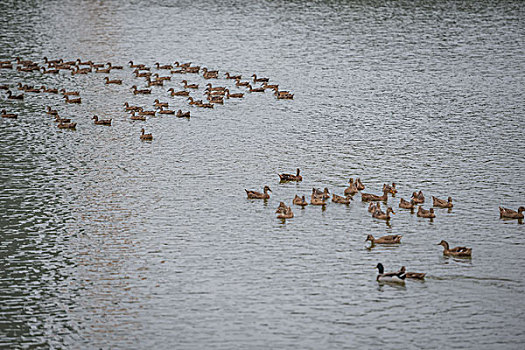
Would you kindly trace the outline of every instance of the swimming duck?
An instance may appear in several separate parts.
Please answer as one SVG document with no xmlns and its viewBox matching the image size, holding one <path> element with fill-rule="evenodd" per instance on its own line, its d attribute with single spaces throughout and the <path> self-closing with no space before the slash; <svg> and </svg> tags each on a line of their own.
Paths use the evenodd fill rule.
<svg viewBox="0 0 525 350">
<path fill-rule="evenodd" d="M 23 94 L 17 95 L 12 95 L 12 92 L 9 90 L 7 90 L 6 94 L 8 99 L 12 99 L 23 100 L 24 96 Z"/>
<path fill-rule="evenodd" d="M 208 95 L 207 99 L 212 103 L 220 104 L 224 104 L 224 101 L 222 96 L 213 96 L 209 94 Z"/>
<path fill-rule="evenodd" d="M 405 209 L 411 209 L 411 210 L 415 208 L 415 202 L 412 198 L 410 201 L 410 202 L 401 198 L 400 200 L 399 207 Z"/>
<path fill-rule="evenodd" d="M 104 78 L 105 84 L 116 84 L 120 85 L 122 84 L 122 80 L 114 79 L 116 80 L 109 80 L 109 78 L 107 77 Z"/>
<path fill-rule="evenodd" d="M 379 282 L 392 282 L 404 284 L 406 276 L 405 273 L 403 273 L 399 271 L 395 272 L 390 272 L 386 273 L 385 274 L 383 265 L 379 262 L 376 267 L 377 268 L 379 273 L 376 279 Z"/>
<path fill-rule="evenodd" d="M 160 107 L 158 111 L 156 111 L 160 114 L 167 115 L 171 115 L 175 114 L 175 111 L 174 110 L 164 109 L 164 107 Z"/>
<path fill-rule="evenodd" d="M 291 207 L 287 206 L 284 211 L 278 214 L 277 217 L 277 218 L 282 219 L 289 219 L 294 217 L 293 211 L 292 211 Z"/>
<path fill-rule="evenodd" d="M 174 62 L 175 67 L 186 68 L 190 67 L 191 66 L 191 62 L 189 62 L 181 64 L 180 63 L 176 61 L 177 62 Z"/>
<path fill-rule="evenodd" d="M 254 83 L 257 82 L 268 82 L 269 80 L 269 78 L 257 78 L 257 76 L 258 75 L 254 74 L 251 76 L 253 77 L 253 81 Z"/>
<path fill-rule="evenodd" d="M 322 197 L 323 200 L 329 199 L 330 197 L 330 193 L 328 189 L 329 188 L 324 188 L 324 191 L 322 191 L 319 189 L 313 188 L 312 192 L 312 196 L 318 197 Z"/>
<path fill-rule="evenodd" d="M 73 123 L 69 122 L 71 123 L 59 123 L 57 126 L 58 128 L 63 129 L 76 129 L 76 127 L 77 123 Z"/>
<path fill-rule="evenodd" d="M 206 86 L 206 90 L 209 91 L 225 91 L 226 89 L 225 87 L 219 86 L 214 87 L 211 83 L 207 83 Z"/>
<path fill-rule="evenodd" d="M 133 75 L 134 73 L 136 77 L 143 77 L 147 78 L 151 76 L 152 74 L 152 73 L 148 71 L 149 72 L 141 72 L 137 69 L 136 68 L 133 72 Z"/>
<path fill-rule="evenodd" d="M 452 208 L 453 206 L 452 202 L 452 198 L 450 197 L 449 196 L 447 200 L 440 199 L 436 197 L 432 196 L 433 202 L 433 206 L 435 207 L 448 208 Z"/>
<path fill-rule="evenodd" d="M 275 213 L 283 213 L 285 211 L 287 207 L 285 203 L 281 201 L 279 204 L 278 208 L 277 208 Z"/>
<path fill-rule="evenodd" d="M 187 84 L 189 83 L 185 80 L 182 80 L 183 85 L 184 83 L 184 88 L 197 89 L 198 89 L 199 85 L 197 84 Z"/>
<path fill-rule="evenodd" d="M 276 93 L 277 99 L 293 99 L 295 95 L 287 92 L 282 92 L 282 91 L 277 94 Z"/>
<path fill-rule="evenodd" d="M 391 207 L 388 207 L 386 213 L 382 212 L 381 210 L 377 210 L 372 213 L 372 217 L 375 218 L 383 220 L 390 220 L 391 217 L 390 217 L 389 213 L 395 214 Z"/>
<path fill-rule="evenodd" d="M 155 86 L 163 86 L 163 84 L 164 84 L 162 80 L 155 80 L 153 81 L 149 78 L 151 77 L 146 77 L 146 80 L 148 87 Z"/>
<path fill-rule="evenodd" d="M 176 114 L 176 117 L 182 118 L 183 117 L 190 118 L 190 111 L 185 112 L 181 112 L 183 111 L 179 109 Z"/>
<path fill-rule="evenodd" d="M 235 80 L 237 79 L 241 79 L 242 77 L 241 75 L 231 76 L 229 72 L 226 72 L 225 75 L 226 79 L 231 79 Z"/>
<path fill-rule="evenodd" d="M 380 203 L 378 202 L 370 202 L 368 209 L 368 212 L 373 213 L 378 210 L 381 210 Z"/>
<path fill-rule="evenodd" d="M 385 189 L 394 196 L 397 192 L 396 185 L 393 181 L 391 185 L 385 184 L 383 186 L 384 190 Z"/>
<path fill-rule="evenodd" d="M 333 193 L 332 202 L 336 203 L 345 204 L 350 204 L 351 198 L 349 197 L 345 197 L 334 194 Z"/>
<path fill-rule="evenodd" d="M 300 174 L 300 170 L 301 169 L 297 168 L 296 173 L 296 175 L 284 173 L 282 174 L 278 174 L 281 182 L 295 181 L 299 182 L 302 181 L 302 177 Z"/>
<path fill-rule="evenodd" d="M 410 272 L 406 272 L 406 270 L 405 266 L 402 266 L 399 272 L 401 273 L 405 273 L 406 277 L 406 278 L 423 280 L 425 277 L 426 273 Z"/>
<path fill-rule="evenodd" d="M 168 108 L 169 107 L 169 103 L 165 102 L 160 102 L 159 99 L 155 99 L 154 103 L 154 107 L 161 108 L 159 107 L 163 107 Z"/>
<path fill-rule="evenodd" d="M 42 72 L 42 74 L 58 74 L 59 72 L 59 70 L 57 69 L 46 69 L 45 67 L 41 67 L 40 69 Z"/>
<path fill-rule="evenodd" d="M 94 120 L 94 124 L 97 125 L 102 125 L 111 126 L 112 119 L 101 119 L 100 121 L 97 115 L 95 115 L 91 118 Z"/>
<path fill-rule="evenodd" d="M 241 82 L 240 79 L 236 79 L 236 84 L 234 84 L 238 87 L 243 86 L 248 86 L 250 83 L 248 81 L 244 82 Z"/>
<path fill-rule="evenodd" d="M 302 198 L 297 195 L 295 195 L 295 196 L 292 203 L 295 205 L 299 205 L 304 207 L 304 206 L 308 205 L 308 203 L 305 199 L 305 197 L 303 194 Z"/>
<path fill-rule="evenodd" d="M 324 197 L 318 197 L 314 195 L 312 195 L 310 204 L 313 205 L 318 206 L 322 206 L 326 205 L 326 203 Z"/>
<path fill-rule="evenodd" d="M 381 196 L 375 195 L 373 194 L 361 193 L 362 199 L 362 201 L 384 201 L 386 202 L 388 198 L 388 193 L 387 191 L 383 191 L 383 195 Z"/>
<path fill-rule="evenodd" d="M 270 198 L 270 194 L 269 196 L 268 191 L 272 192 L 271 189 L 267 186 L 265 186 L 262 193 L 255 191 L 251 190 L 247 190 L 245 189 L 248 199 L 268 199 Z"/>
<path fill-rule="evenodd" d="M 203 103 L 203 101 L 201 100 L 195 100 L 191 97 L 188 97 L 189 104 L 192 105 L 198 105 Z"/>
<path fill-rule="evenodd" d="M 58 111 L 56 110 L 52 110 L 50 106 L 47 106 L 47 109 L 46 114 L 51 115 L 58 115 Z"/>
<path fill-rule="evenodd" d="M 499 207 L 500 213 L 500 218 L 520 219 L 521 219 L 525 218 L 523 212 L 525 211 L 525 207 L 521 206 L 518 209 L 518 211 L 514 211 L 514 210 L 502 207 Z"/>
<path fill-rule="evenodd" d="M 179 91 L 175 92 L 173 88 L 171 88 L 166 91 L 171 93 L 171 96 L 189 96 L 189 91 Z"/>
<path fill-rule="evenodd" d="M 127 111 L 137 111 L 141 109 L 143 107 L 135 106 L 130 106 L 128 102 L 125 102 L 124 104 L 126 112 Z"/>
<path fill-rule="evenodd" d="M 348 195 L 352 196 L 356 194 L 358 191 L 353 179 L 354 178 L 350 178 L 349 183 L 349 187 L 347 187 L 344 191 L 344 195 Z"/>
<path fill-rule="evenodd" d="M 92 71 L 91 67 L 87 68 L 85 68 L 81 69 L 77 67 L 76 70 L 73 68 L 71 68 L 71 75 L 82 74 L 87 74 L 91 72 L 93 72 Z"/>
<path fill-rule="evenodd" d="M 202 70 L 204 74 L 217 75 L 218 75 L 219 71 L 217 70 L 209 70 L 205 67 L 203 67 Z"/>
<path fill-rule="evenodd" d="M 110 63 L 112 62 L 107 62 L 106 64 L 110 70 L 114 69 L 118 70 L 122 70 L 123 68 L 123 66 L 114 66 Z"/>
<path fill-rule="evenodd" d="M 134 62 L 130 60 L 129 62 L 128 62 L 131 68 L 143 68 L 146 66 L 143 64 L 134 64 Z"/>
<path fill-rule="evenodd" d="M 377 239 L 372 236 L 374 235 L 368 234 L 366 240 L 364 242 L 369 241 L 373 244 L 371 245 L 378 244 L 400 244 L 402 236 L 403 235 L 389 235 L 383 236 Z"/>
<path fill-rule="evenodd" d="M 49 93 L 53 93 L 57 94 L 58 93 L 58 89 L 56 88 L 47 88 L 44 86 L 42 86 L 41 89 L 42 92 Z"/>
<path fill-rule="evenodd" d="M 145 134 L 145 131 L 143 127 L 141 130 L 140 140 L 146 141 L 150 141 L 153 140 L 153 137 L 151 133 L 149 134 Z"/>
<path fill-rule="evenodd" d="M 96 68 L 95 73 L 98 73 L 109 74 L 111 70 L 111 68 Z M 102 66 L 104 66 L 103 64 Z"/>
<path fill-rule="evenodd" d="M 435 214 L 433 208 L 431 208 L 428 210 L 423 209 L 422 206 L 419 206 L 418 208 L 417 215 L 418 217 L 429 218 L 435 218 Z"/>
<path fill-rule="evenodd" d="M 81 98 L 71 99 L 70 100 L 69 95 L 64 95 L 63 98 L 65 98 L 65 102 L 67 103 L 76 104 L 80 104 L 81 102 Z"/>
<path fill-rule="evenodd" d="M 262 85 L 263 88 L 267 89 L 271 89 L 275 91 L 278 90 L 278 86 L 280 86 L 276 84 L 270 85 L 268 85 L 265 81 Z"/>
<path fill-rule="evenodd" d="M 255 92 L 265 92 L 265 89 L 261 87 L 262 88 L 253 88 L 250 83 L 246 86 L 250 89 L 249 90 L 250 93 Z"/>
<path fill-rule="evenodd" d="M 184 72 L 187 73 L 199 73 L 200 69 L 200 66 L 189 66 L 191 67 L 184 68 Z"/>
<path fill-rule="evenodd" d="M 356 186 L 359 191 L 361 191 L 365 189 L 365 187 L 363 183 L 361 182 L 360 178 L 357 178 L 355 184 L 356 182 Z"/>
<path fill-rule="evenodd" d="M 412 198 L 416 204 L 420 204 L 424 203 L 425 199 L 425 198 L 421 190 L 418 192 L 413 192 L 412 197 Z"/>
<path fill-rule="evenodd" d="M 68 96 L 78 96 L 81 94 L 77 91 L 67 91 L 63 88 L 59 90 L 60 93 L 65 96 L 67 95 Z"/>
<path fill-rule="evenodd" d="M 133 113 L 130 117 L 131 120 L 133 120 L 146 121 L 146 117 L 144 116 L 139 116 L 135 114 L 135 112 L 133 112 Z"/>
<path fill-rule="evenodd" d="M 17 118 L 17 114 L 9 113 L 7 113 L 5 109 L 2 109 L 0 116 L 0 117 L 4 118 L 15 119 Z"/>
<path fill-rule="evenodd" d="M 214 108 L 214 105 L 211 103 L 197 103 L 196 105 L 197 107 L 206 108 Z"/>
<path fill-rule="evenodd" d="M 447 241 L 443 240 L 441 242 L 437 244 L 443 246 L 444 248 L 443 254 L 446 255 L 460 257 L 471 257 L 472 253 L 472 248 L 462 247 L 449 248 L 449 245 Z"/>
<path fill-rule="evenodd" d="M 152 111 L 144 110 L 141 106 L 139 110 L 138 109 L 138 114 L 141 115 L 148 115 L 155 116 L 156 112 L 157 111 Z"/>
<path fill-rule="evenodd" d="M 232 98 L 242 98 L 244 97 L 244 93 L 235 93 L 231 94 L 229 90 L 230 89 L 226 89 L 225 91 L 226 93 L 226 97 L 227 99 Z"/>
<path fill-rule="evenodd" d="M 156 66 L 156 69 L 162 69 L 169 70 L 173 69 L 173 66 L 171 65 L 162 65 L 161 67 L 160 63 L 156 62 L 154 65 Z"/>
<path fill-rule="evenodd" d="M 145 89 L 139 90 L 136 85 L 133 85 L 132 87 L 134 95 L 135 94 L 151 94 L 152 89 Z"/>
</svg>

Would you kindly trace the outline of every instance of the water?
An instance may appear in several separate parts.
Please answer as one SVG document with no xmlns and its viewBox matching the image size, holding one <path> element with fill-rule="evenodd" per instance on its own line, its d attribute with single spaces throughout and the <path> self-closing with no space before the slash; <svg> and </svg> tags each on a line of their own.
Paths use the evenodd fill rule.
<svg viewBox="0 0 525 350">
<path fill-rule="evenodd" d="M 5 1 L 0 4 L 0 59 L 80 59 L 124 65 L 130 60 L 146 64 L 188 62 L 249 78 L 254 72 L 295 93 L 294 101 L 277 100 L 268 92 L 230 101 L 211 111 L 188 106 L 184 98 L 167 96 L 167 88 L 181 89 L 183 78 L 202 87 L 208 82 L 196 75 L 177 76 L 150 96 L 133 95 L 128 88 L 143 81 L 132 77 L 130 67 L 109 75 L 125 81 L 122 86 L 103 85 L 103 74 L 51 76 L 0 69 L 0 83 L 42 85 L 81 91 L 82 105 L 67 105 L 56 95 L 27 93 L 24 102 L 9 101 L 1 91 L 2 107 L 19 114 L 18 120 L 0 120 L 0 188 L 0 345 L 9 348 L 276 348 L 287 349 L 352 348 L 440 348 L 453 344 L 458 348 L 522 348 L 524 309 L 519 301 L 525 291 L 523 225 L 498 218 L 498 205 L 514 208 L 523 205 L 524 75 L 524 7 L 520 1 L 462 3 L 413 1 L 215 2 L 97 2 L 85 1 L 32 3 Z M 290 203 L 295 194 L 308 196 L 312 187 L 325 187 L 341 195 L 350 176 L 363 178 L 367 193 L 379 193 L 383 183 L 395 181 L 400 192 L 388 202 L 396 212 L 389 224 L 371 218 L 358 194 L 350 206 L 329 203 L 324 211 L 320 207 L 293 208 L 296 217 L 283 223 L 273 213 L 280 200 Z M 453 210 L 439 209 L 432 223 L 398 208 L 398 199 L 421 189 L 427 195 L 426 209 L 432 196 L 454 198 Z M 169 102 L 172 109 L 192 110 L 191 120 L 166 116 L 150 118 L 147 122 L 131 122 L 121 106 L 126 101 L 151 108 L 154 98 Z M 375 265 L 380 261 L 391 271 L 405 264 L 409 271 L 427 272 L 426 282 L 408 281 L 404 287 L 377 284 Z M 366 249 L 364 241 L 367 235 L 403 234 L 401 246 Z M 439 240 L 474 248 L 471 261 L 443 257 Z M 43 110 L 47 104 L 78 123 L 77 131 L 59 130 Z M 267 202 L 246 200 L 244 188 L 261 190 L 266 184 L 274 191 Z M 277 173 L 292 172 L 300 166 L 304 182 L 279 184 Z M 94 126 L 91 115 L 113 118 L 113 127 Z M 141 126 L 155 136 L 150 144 L 138 140 Z M 222 78 L 213 84 L 233 85 Z"/>
</svg>

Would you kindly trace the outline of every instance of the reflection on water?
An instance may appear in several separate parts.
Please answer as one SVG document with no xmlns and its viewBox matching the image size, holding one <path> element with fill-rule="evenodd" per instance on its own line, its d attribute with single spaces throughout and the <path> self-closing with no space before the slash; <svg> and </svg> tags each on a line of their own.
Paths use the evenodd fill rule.
<svg viewBox="0 0 525 350">
<path fill-rule="evenodd" d="M 82 105 L 67 105 L 53 94 L 28 94 L 24 101 L 7 100 L 1 91 L 2 108 L 19 115 L 18 120 L 0 120 L 0 344 L 5 347 L 108 348 L 204 348 L 334 348 L 370 346 L 384 348 L 435 348 L 476 338 L 476 348 L 515 347 L 523 342 L 523 308 L 514 302 L 524 292 L 522 226 L 515 220 L 498 220 L 498 205 L 516 209 L 523 201 L 523 100 L 524 67 L 520 2 L 488 3 L 339 1 L 227 3 L 140 1 L 130 3 L 77 1 L 39 4 L 10 1 L 0 3 L 0 60 L 17 57 L 42 61 L 42 57 L 89 60 L 124 65 L 131 59 L 148 65 L 187 62 L 248 77 L 255 73 L 296 94 L 293 101 L 277 100 L 270 93 L 250 94 L 212 110 L 200 110 L 165 92 L 169 88 L 182 89 L 181 79 L 204 86 L 208 82 L 197 75 L 175 76 L 150 96 L 133 95 L 128 88 L 137 83 L 128 67 L 109 76 L 123 81 L 122 87 L 103 84 L 104 75 L 46 75 L 0 69 L 0 83 L 42 85 L 81 91 Z M 351 176 L 363 179 L 367 193 L 379 194 L 383 183 L 396 182 L 399 194 L 387 202 L 396 212 L 389 222 L 373 219 L 358 194 L 349 205 L 293 207 L 295 217 L 284 222 L 274 217 L 278 203 L 323 187 L 341 196 Z M 454 210 L 437 209 L 433 222 L 398 208 L 399 197 L 408 198 L 416 188 L 429 197 L 454 198 Z M 124 101 L 151 108 L 154 98 L 169 102 L 171 109 L 191 110 L 191 120 L 166 116 L 150 118 L 146 123 L 130 121 L 123 109 Z M 408 281 L 405 286 L 377 285 L 375 265 L 381 261 L 389 271 L 401 267 L 427 273 L 426 282 Z M 473 259 L 444 258 L 439 240 L 473 247 Z M 400 246 L 365 248 L 366 235 L 403 234 Z M 60 130 L 44 110 L 48 105 L 79 124 L 76 131 Z M 269 201 L 246 200 L 244 188 L 262 189 L 266 184 L 274 190 Z M 279 183 L 278 174 L 299 168 L 304 179 L 299 183 Z M 113 127 L 93 126 L 91 115 L 113 118 Z M 154 134 L 154 142 L 142 143 L 138 137 L 141 127 Z M 232 82 L 222 79 L 212 82 L 242 92 Z M 203 99 L 202 89 L 191 96 Z"/>
</svg>

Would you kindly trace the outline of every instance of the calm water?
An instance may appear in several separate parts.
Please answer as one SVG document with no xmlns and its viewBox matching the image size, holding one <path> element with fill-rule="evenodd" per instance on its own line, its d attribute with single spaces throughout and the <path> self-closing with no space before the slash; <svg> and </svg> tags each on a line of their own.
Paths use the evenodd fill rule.
<svg viewBox="0 0 525 350">
<path fill-rule="evenodd" d="M 182 89 L 181 79 L 203 85 L 208 82 L 196 75 L 177 76 L 150 96 L 133 96 L 128 87 L 143 80 L 132 77 L 130 67 L 109 76 L 125 80 L 122 86 L 103 85 L 103 74 L 51 76 L 0 69 L 0 83 L 42 85 L 81 91 L 82 105 L 67 105 L 55 94 L 27 94 L 23 103 L 10 100 L 0 91 L 1 106 L 20 115 L 17 120 L 0 119 L 0 348 L 151 348 L 232 349 L 443 348 L 453 343 L 456 348 L 522 348 L 525 338 L 523 296 L 525 292 L 524 225 L 499 219 L 498 206 L 524 206 L 524 155 L 525 9 L 521 2 L 344 1 L 286 2 L 281 1 L 205 2 L 136 1 L 124 7 L 117 1 L 33 2 L 3 1 L 0 5 L 0 60 L 19 57 L 41 61 L 43 57 L 90 60 L 125 65 L 130 59 L 148 65 L 187 62 L 250 77 L 254 72 L 295 93 L 294 101 L 276 100 L 270 93 L 252 94 L 209 111 L 188 106 L 184 98 L 167 96 L 167 88 Z M 280 200 L 290 203 L 295 194 L 308 195 L 315 186 L 341 195 L 350 176 L 361 177 L 369 193 L 379 193 L 382 183 L 396 181 L 400 193 L 388 201 L 396 212 L 389 225 L 370 217 L 358 194 L 350 206 L 329 203 L 324 211 L 318 207 L 294 208 L 295 218 L 283 223 L 273 213 Z M 439 209 L 432 223 L 398 208 L 398 199 L 421 189 L 429 197 L 454 197 L 454 210 Z M 176 109 L 191 110 L 191 120 L 154 116 L 146 122 L 131 122 L 121 106 L 125 101 L 150 107 L 156 97 Z M 391 271 L 405 264 L 409 271 L 428 272 L 426 282 L 408 281 L 404 287 L 377 284 L 375 265 L 380 261 Z M 401 246 L 366 249 L 364 239 L 368 235 L 403 234 Z M 78 123 L 77 131 L 60 131 L 43 111 L 47 104 Z M 438 241 L 473 247 L 472 260 L 444 258 Z M 244 189 L 261 189 L 268 184 L 273 191 L 270 201 L 247 201 Z M 277 173 L 293 171 L 300 166 L 305 181 L 279 185 Z M 113 127 L 93 126 L 92 114 L 113 118 Z M 140 142 L 138 135 L 142 126 L 156 138 L 150 143 Z M 202 98 L 202 88 L 191 95 Z M 212 83 L 233 85 L 224 79 Z"/>
</svg>

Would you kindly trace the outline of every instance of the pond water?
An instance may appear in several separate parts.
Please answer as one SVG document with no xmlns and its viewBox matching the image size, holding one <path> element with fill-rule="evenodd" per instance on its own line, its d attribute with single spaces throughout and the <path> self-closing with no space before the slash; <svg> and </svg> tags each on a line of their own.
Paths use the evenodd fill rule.
<svg viewBox="0 0 525 350">
<path fill-rule="evenodd" d="M 88 60 L 126 66 L 106 76 L 123 80 L 123 85 L 104 85 L 105 74 L 71 75 L 64 71 L 55 76 L 0 68 L 0 84 L 7 84 L 18 94 L 16 83 L 80 90 L 81 105 L 65 104 L 59 95 L 25 93 L 24 101 L 8 100 L 0 90 L 1 107 L 18 114 L 18 119 L 0 119 L 0 345 L 9 348 L 142 348 L 240 349 L 435 348 L 521 348 L 524 341 L 525 310 L 520 301 L 525 289 L 524 226 L 515 220 L 499 220 L 499 205 L 515 209 L 524 204 L 525 98 L 524 6 L 522 2 L 344 1 L 134 1 L 126 5 L 116 1 L 20 2 L 0 2 L 0 61 L 19 57 L 43 63 L 43 57 Z M 368 193 L 380 194 L 383 183 L 396 182 L 399 193 L 387 201 L 396 213 L 388 223 L 372 218 L 358 193 L 349 206 L 329 202 L 325 207 L 292 207 L 296 217 L 282 222 L 273 213 L 281 200 L 290 205 L 295 194 L 308 196 L 314 186 L 341 195 L 350 177 L 361 177 Z M 185 97 L 170 97 L 167 88 L 182 89 L 181 79 L 201 86 L 190 95 L 201 100 L 205 84 L 229 86 L 233 92 L 245 92 L 244 99 L 231 99 L 211 110 L 188 105 Z M 454 199 L 454 209 L 436 209 L 436 219 L 429 221 L 398 207 L 399 200 L 420 189 L 425 193 L 427 210 L 432 196 Z M 223 77 L 226 71 L 249 80 L 254 73 L 295 94 L 294 100 L 277 100 L 271 92 L 249 93 Z M 168 102 L 171 109 L 191 110 L 191 119 L 162 116 L 150 117 L 144 122 L 130 120 L 122 103 L 137 104 L 151 110 L 155 98 Z M 131 85 L 146 86 L 126 64 L 131 59 L 173 79 L 149 95 L 132 95 Z M 378 285 L 376 263 L 382 262 L 388 272 L 400 268 L 428 273 L 425 282 L 407 281 L 406 286 Z M 153 68 L 154 63 L 172 64 L 177 60 L 219 71 L 220 79 L 205 80 L 201 74 L 174 74 Z M 474 248 L 472 259 L 447 258 L 436 244 L 442 240 Z M 366 249 L 366 235 L 403 234 L 402 245 Z M 58 129 L 52 118 L 44 113 L 46 105 L 78 123 L 76 131 Z M 272 189 L 270 200 L 247 200 L 244 189 L 261 190 L 266 184 Z M 298 166 L 304 181 L 280 184 L 277 173 L 293 173 Z M 92 124 L 92 115 L 114 119 L 111 128 Z M 139 140 L 141 127 L 155 136 L 151 143 Z"/>
</svg>

